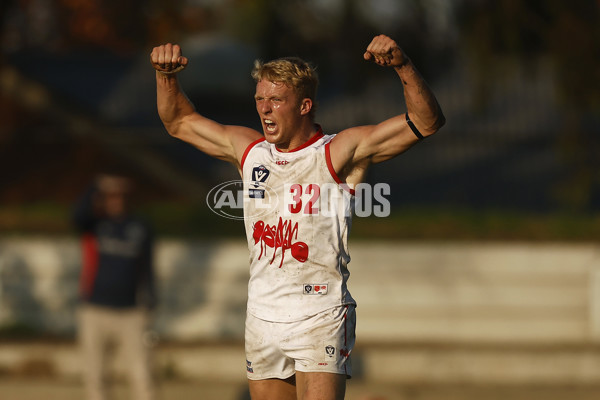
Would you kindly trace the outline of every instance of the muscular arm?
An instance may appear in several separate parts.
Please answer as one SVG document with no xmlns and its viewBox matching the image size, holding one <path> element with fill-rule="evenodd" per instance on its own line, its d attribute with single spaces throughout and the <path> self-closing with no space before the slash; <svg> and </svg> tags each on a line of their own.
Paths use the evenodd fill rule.
<svg viewBox="0 0 600 400">
<path fill-rule="evenodd" d="M 180 87 L 175 71 L 187 66 L 188 60 L 181 55 L 181 48 L 177 45 L 166 44 L 154 48 L 151 55 L 151 62 L 156 71 L 157 97 L 157 106 L 159 115 L 169 134 L 190 144 L 209 155 L 232 163 L 239 168 L 242 155 L 247 146 L 253 141 L 261 137 L 260 133 L 252 129 L 238 126 L 222 125 L 199 114 Z"/>
<path fill-rule="evenodd" d="M 392 158 L 408 149 L 419 140 L 408 125 L 405 114 L 401 114 L 375 125 L 355 127 L 340 132 L 332 141 L 331 155 L 334 168 L 340 177 L 350 184 L 355 185 L 361 182 L 363 178 L 368 165 L 385 161 Z M 413 64 L 393 40 L 386 36 L 381 35 L 374 38 L 364 55 L 365 60 L 371 60 L 379 65 L 393 68 L 401 81 L 406 102 L 407 112 L 414 124 L 423 137 L 430 136 L 439 130 L 445 123 L 445 119 L 435 96 Z"/>
</svg>

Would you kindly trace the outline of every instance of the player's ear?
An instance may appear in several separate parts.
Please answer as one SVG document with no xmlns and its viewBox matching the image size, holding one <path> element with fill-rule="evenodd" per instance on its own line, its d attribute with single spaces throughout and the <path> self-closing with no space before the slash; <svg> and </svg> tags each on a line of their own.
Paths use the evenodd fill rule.
<svg viewBox="0 0 600 400">
<path fill-rule="evenodd" d="M 302 99 L 300 106 L 301 115 L 305 115 L 309 113 L 312 109 L 313 103 L 311 99 L 309 98 L 306 98 Z"/>
</svg>

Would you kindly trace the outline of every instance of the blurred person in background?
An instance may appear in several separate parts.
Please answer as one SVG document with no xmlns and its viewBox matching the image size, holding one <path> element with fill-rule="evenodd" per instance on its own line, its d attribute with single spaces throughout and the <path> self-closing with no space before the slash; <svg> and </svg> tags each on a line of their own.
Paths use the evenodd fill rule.
<svg viewBox="0 0 600 400">
<path fill-rule="evenodd" d="M 159 115 L 169 134 L 191 144 L 207 154 L 233 164 L 247 183 L 244 187 L 244 218 L 251 261 L 246 322 L 246 365 L 250 394 L 253 400 L 337 400 L 345 398 L 346 378 L 351 376 L 350 354 L 354 345 L 356 303 L 347 288 L 349 254 L 347 247 L 347 237 L 351 220 L 354 188 L 364 181 L 369 165 L 393 158 L 440 129 L 445 120 L 437 100 L 411 61 L 393 39 L 380 34 L 365 48 L 364 59 L 393 70 L 399 78 L 398 90 L 404 90 L 407 111 L 378 124 L 348 128 L 335 135 L 326 135 L 314 121 L 318 78 L 314 67 L 299 58 L 284 58 L 265 63 L 257 61 L 251 75 L 256 81 L 255 103 L 264 133 L 245 127 L 220 124 L 199 114 L 180 88 L 176 74 L 189 63 L 178 45 L 167 44 L 155 47 L 150 55 L 151 63 L 156 70 L 157 102 Z M 262 211 L 269 187 L 281 200 L 267 213 Z M 333 188 L 335 203 L 328 204 L 320 189 Z M 325 216 L 324 207 L 328 205 L 336 211 Z"/>
<path fill-rule="evenodd" d="M 73 214 L 74 223 L 82 234 L 83 260 L 80 283 L 81 306 L 78 317 L 78 333 L 83 359 L 83 374 L 87 398 L 91 400 L 104 400 L 108 397 L 107 368 L 110 346 L 115 346 L 122 356 L 132 390 L 132 399 L 147 400 L 155 398 L 151 371 L 149 350 L 144 340 L 149 320 L 149 313 L 156 305 L 153 264 L 153 235 L 148 225 L 131 214 L 130 205 L 133 184 L 127 177 L 116 175 L 101 175 L 76 204 Z"/>
</svg>

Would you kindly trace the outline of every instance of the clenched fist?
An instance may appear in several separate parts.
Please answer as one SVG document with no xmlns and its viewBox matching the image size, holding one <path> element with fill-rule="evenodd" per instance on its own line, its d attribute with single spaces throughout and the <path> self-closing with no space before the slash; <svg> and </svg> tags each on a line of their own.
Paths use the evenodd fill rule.
<svg viewBox="0 0 600 400">
<path fill-rule="evenodd" d="M 165 74 L 173 74 L 178 72 L 185 68 L 188 63 L 188 59 L 182 55 L 180 45 L 168 43 L 153 48 L 152 52 L 150 56 L 152 66 L 159 72 Z"/>
<path fill-rule="evenodd" d="M 393 39 L 385 35 L 381 35 L 374 37 L 363 56 L 365 60 L 372 60 L 379 65 L 384 66 L 399 67 L 406 64 L 410 61 Z"/>
</svg>

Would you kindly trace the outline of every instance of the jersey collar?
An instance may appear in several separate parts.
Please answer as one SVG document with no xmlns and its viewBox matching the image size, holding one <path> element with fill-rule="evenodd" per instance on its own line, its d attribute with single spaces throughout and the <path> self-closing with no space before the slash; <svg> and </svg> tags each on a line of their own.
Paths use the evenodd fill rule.
<svg viewBox="0 0 600 400">
<path fill-rule="evenodd" d="M 287 151 L 289 152 L 284 152 L 280 150 L 275 146 L 274 146 L 277 151 L 281 153 L 287 153 L 296 152 L 303 149 L 308 147 L 313 144 L 317 141 L 324 136 L 321 126 L 317 124 L 315 124 L 317 130 L 316 134 L 312 136 L 309 140 L 300 146 L 291 150 Z"/>
</svg>

